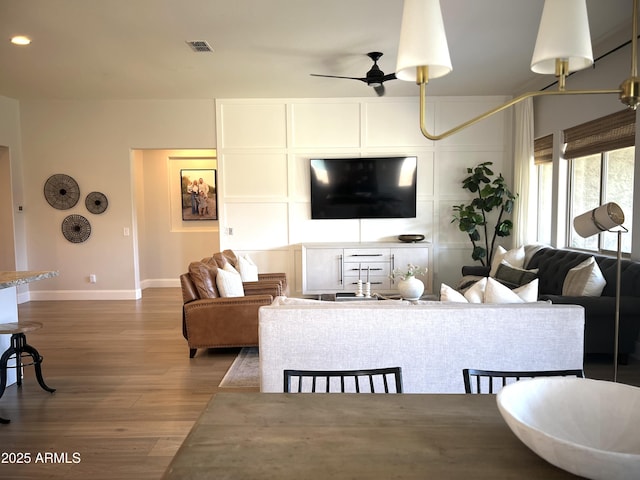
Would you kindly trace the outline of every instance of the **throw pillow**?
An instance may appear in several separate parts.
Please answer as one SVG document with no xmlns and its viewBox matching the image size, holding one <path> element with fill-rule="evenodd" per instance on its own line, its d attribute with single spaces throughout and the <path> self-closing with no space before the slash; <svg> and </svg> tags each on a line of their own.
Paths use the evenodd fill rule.
<svg viewBox="0 0 640 480">
<path fill-rule="evenodd" d="M 225 269 L 218 269 L 216 280 L 216 284 L 222 297 L 235 297 L 244 296 L 244 291 L 240 274 L 233 269 L 229 264 L 229 267 L 234 271 L 229 271 L 225 264 Z"/>
<path fill-rule="evenodd" d="M 504 260 L 498 265 L 498 267 L 494 278 L 503 284 L 510 288 L 515 288 L 526 284 L 534 280 L 537 276 L 538 269 L 530 270 L 514 267 Z"/>
<path fill-rule="evenodd" d="M 498 246 L 495 250 L 491 265 L 490 276 L 494 277 L 501 262 L 504 260 L 514 267 L 523 268 L 524 264 L 525 252 L 524 246 L 507 251 L 502 246 Z"/>
<path fill-rule="evenodd" d="M 440 301 L 445 302 L 468 303 L 468 301 L 461 293 L 457 291 L 453 288 L 443 283 L 442 282 L 440 292 Z"/>
<path fill-rule="evenodd" d="M 498 304 L 517 303 L 536 302 L 538 294 L 538 278 L 528 284 L 513 290 L 510 289 L 494 279 L 489 278 L 484 293 L 484 303 L 493 303 Z"/>
<path fill-rule="evenodd" d="M 484 303 L 485 299 L 485 289 L 487 284 L 488 278 L 484 277 L 469 288 L 465 291 L 464 296 L 469 303 Z"/>
<path fill-rule="evenodd" d="M 537 278 L 526 284 L 513 290 L 524 302 L 530 303 L 538 301 L 539 289 L 539 281 Z"/>
<path fill-rule="evenodd" d="M 459 292 L 445 284 L 441 284 L 440 297 L 441 302 L 472 303 L 500 304 L 513 303 L 527 303 L 536 302 L 538 297 L 538 279 L 535 279 L 529 283 L 513 290 L 510 289 L 496 280 L 489 277 L 479 281 L 463 295 Z"/>
<path fill-rule="evenodd" d="M 593 256 L 586 260 L 570 270 L 567 274 L 564 281 L 562 289 L 562 295 L 567 296 L 600 296 L 606 284 L 606 280 Z"/>
<path fill-rule="evenodd" d="M 239 257 L 238 258 L 238 265 L 240 274 L 243 282 L 253 282 L 258 281 L 258 268 L 248 255 L 244 255 Z"/>
</svg>

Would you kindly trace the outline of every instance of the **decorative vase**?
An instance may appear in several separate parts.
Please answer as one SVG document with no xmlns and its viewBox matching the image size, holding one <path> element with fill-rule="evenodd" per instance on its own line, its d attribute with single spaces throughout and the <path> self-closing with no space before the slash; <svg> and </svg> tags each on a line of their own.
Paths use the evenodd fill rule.
<svg viewBox="0 0 640 480">
<path fill-rule="evenodd" d="M 420 299 L 424 291 L 424 285 L 422 281 L 418 279 L 413 276 L 409 276 L 404 280 L 400 280 L 398 283 L 398 289 L 402 298 L 408 300 L 416 300 Z"/>
</svg>

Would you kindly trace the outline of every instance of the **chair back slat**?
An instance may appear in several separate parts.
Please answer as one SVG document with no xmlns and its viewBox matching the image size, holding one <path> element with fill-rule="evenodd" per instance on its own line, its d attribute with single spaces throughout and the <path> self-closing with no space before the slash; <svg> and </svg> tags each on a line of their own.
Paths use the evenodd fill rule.
<svg viewBox="0 0 640 480">
<path fill-rule="evenodd" d="M 351 385 L 355 393 L 383 393 L 378 387 L 386 393 L 402 393 L 402 380 L 401 367 L 382 368 L 359 370 L 320 371 L 316 370 L 294 370 L 290 369 L 284 370 L 284 393 L 290 393 L 294 391 L 298 393 L 318 393 L 320 386 L 324 380 L 324 393 L 349 393 Z M 311 378 L 311 386 L 309 390 L 303 388 L 304 378 Z M 339 391 L 332 390 L 332 380 L 339 380 Z M 292 389 L 292 380 L 297 380 L 297 388 Z M 366 390 L 367 382 L 369 390 Z"/>
<path fill-rule="evenodd" d="M 584 378 L 584 371 L 580 369 L 570 370 L 527 371 L 501 371 L 493 370 L 463 369 L 463 378 L 466 393 L 485 393 L 494 394 L 494 381 L 499 379 L 502 387 L 506 386 L 509 380 L 514 381 L 518 381 L 524 378 L 548 377 L 561 376 L 572 376 Z M 486 384 L 488 392 L 483 392 L 482 383 L 482 379 L 486 379 Z M 475 391 L 472 388 L 472 379 L 474 377 Z"/>
</svg>

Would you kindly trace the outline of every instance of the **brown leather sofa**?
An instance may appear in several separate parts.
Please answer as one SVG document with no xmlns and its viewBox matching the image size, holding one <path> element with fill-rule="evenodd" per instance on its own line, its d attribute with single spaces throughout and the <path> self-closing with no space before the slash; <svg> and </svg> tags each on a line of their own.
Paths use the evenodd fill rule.
<svg viewBox="0 0 640 480">
<path fill-rule="evenodd" d="M 258 346 L 258 310 L 261 306 L 271 304 L 275 297 L 282 294 L 282 286 L 280 282 L 267 279 L 256 282 L 243 282 L 245 297 L 221 297 L 216 285 L 217 265 L 215 258 L 211 257 L 189 264 L 189 271 L 180 276 L 183 301 L 183 334 L 189 346 L 190 358 L 194 357 L 198 348 Z"/>
</svg>

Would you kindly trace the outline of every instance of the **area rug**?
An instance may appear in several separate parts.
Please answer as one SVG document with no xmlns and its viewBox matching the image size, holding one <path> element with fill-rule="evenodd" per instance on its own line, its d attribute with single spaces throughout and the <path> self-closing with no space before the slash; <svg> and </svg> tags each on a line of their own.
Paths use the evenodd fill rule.
<svg viewBox="0 0 640 480">
<path fill-rule="evenodd" d="M 259 388 L 260 384 L 259 379 L 259 362 L 258 347 L 246 347 L 241 350 L 218 386 L 220 388 Z"/>
</svg>

